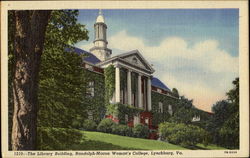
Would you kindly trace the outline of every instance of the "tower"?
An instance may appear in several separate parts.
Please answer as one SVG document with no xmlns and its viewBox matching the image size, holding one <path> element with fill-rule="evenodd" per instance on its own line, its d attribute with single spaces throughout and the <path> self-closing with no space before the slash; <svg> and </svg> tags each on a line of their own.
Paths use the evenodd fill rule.
<svg viewBox="0 0 250 158">
<path fill-rule="evenodd" d="M 107 46 L 108 42 L 107 41 L 107 32 L 106 34 L 107 29 L 107 25 L 105 23 L 103 15 L 101 11 L 102 10 L 99 10 L 99 14 L 96 19 L 96 21 L 94 25 L 95 35 L 94 35 L 95 37 L 93 43 L 94 43 L 94 47 L 91 48 L 90 51 L 93 54 L 100 60 L 103 61 L 107 59 L 111 56 L 112 52 L 112 50 L 108 49 Z"/>
</svg>

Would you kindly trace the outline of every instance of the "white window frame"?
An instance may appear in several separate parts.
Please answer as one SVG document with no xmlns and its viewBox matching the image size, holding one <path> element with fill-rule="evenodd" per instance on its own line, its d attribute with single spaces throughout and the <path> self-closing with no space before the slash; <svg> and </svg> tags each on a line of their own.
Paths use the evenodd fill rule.
<svg viewBox="0 0 250 158">
<path fill-rule="evenodd" d="M 164 103 L 160 102 L 158 104 L 158 111 L 159 113 L 163 113 L 163 104 Z"/>
<path fill-rule="evenodd" d="M 94 91 L 95 82 L 93 81 L 89 81 L 86 89 L 86 95 L 90 97 L 94 97 L 94 93 L 95 89 Z"/>
<path fill-rule="evenodd" d="M 168 107 L 168 111 L 171 116 L 173 113 L 172 105 L 169 104 Z"/>
</svg>

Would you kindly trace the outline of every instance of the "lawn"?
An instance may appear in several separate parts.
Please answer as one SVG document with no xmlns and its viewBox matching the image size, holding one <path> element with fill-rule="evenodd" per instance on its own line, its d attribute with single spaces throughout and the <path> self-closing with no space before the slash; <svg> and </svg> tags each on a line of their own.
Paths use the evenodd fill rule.
<svg viewBox="0 0 250 158">
<path fill-rule="evenodd" d="M 136 138 L 116 135 L 98 132 L 81 131 L 84 133 L 84 139 L 81 144 L 79 144 L 72 146 L 73 150 L 187 150 L 189 149 L 180 146 L 160 141 L 154 140 Z M 219 149 L 224 149 L 214 146 L 215 145 L 205 147 L 198 143 L 197 148 L 192 148 L 195 149 L 208 150 L 214 149 L 212 150 Z"/>
</svg>

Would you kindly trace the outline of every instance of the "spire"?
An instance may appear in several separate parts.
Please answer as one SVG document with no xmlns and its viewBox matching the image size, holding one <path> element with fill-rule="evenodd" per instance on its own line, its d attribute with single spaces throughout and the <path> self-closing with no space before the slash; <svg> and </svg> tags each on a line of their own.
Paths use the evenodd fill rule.
<svg viewBox="0 0 250 158">
<path fill-rule="evenodd" d="M 103 10 L 99 9 L 99 15 L 102 15 L 102 11 Z"/>
<path fill-rule="evenodd" d="M 99 9 L 99 14 L 96 20 L 96 23 L 105 23 L 104 17 L 102 13 L 102 11 L 103 10 Z"/>
<path fill-rule="evenodd" d="M 95 36 L 94 41 L 93 40 L 94 45 L 90 50 L 90 52 L 96 56 L 96 57 L 102 61 L 106 60 L 107 59 L 111 56 L 112 52 L 112 50 L 108 49 L 107 46 L 108 44 L 106 35 L 107 30 L 107 26 L 104 21 L 104 17 L 101 9 L 99 9 L 99 12 L 94 25 L 95 32 Z"/>
</svg>

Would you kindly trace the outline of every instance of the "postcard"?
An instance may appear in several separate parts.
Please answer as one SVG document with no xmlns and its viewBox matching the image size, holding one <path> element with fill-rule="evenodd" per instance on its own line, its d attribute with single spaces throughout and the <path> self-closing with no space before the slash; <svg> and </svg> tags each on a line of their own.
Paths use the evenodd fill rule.
<svg viewBox="0 0 250 158">
<path fill-rule="evenodd" d="M 2 157 L 9 157 L 121 157 L 249 157 L 249 80 L 248 9 L 247 1 L 3 1 L 1 5 L 1 119 Z"/>
</svg>

